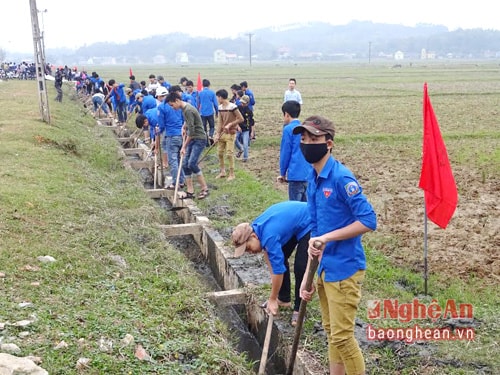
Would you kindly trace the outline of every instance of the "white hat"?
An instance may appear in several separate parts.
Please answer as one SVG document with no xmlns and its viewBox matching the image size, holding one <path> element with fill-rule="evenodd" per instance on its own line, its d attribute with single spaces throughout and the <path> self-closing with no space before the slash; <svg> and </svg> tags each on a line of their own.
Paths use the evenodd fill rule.
<svg viewBox="0 0 500 375">
<path fill-rule="evenodd" d="M 168 95 L 168 91 L 165 87 L 161 86 L 160 87 L 156 89 L 156 97 L 160 96 L 164 96 Z"/>
</svg>

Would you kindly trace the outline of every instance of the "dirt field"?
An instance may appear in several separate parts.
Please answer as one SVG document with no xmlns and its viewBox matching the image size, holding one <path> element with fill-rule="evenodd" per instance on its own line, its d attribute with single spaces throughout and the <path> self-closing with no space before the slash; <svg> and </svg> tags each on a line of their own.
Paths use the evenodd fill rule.
<svg viewBox="0 0 500 375">
<path fill-rule="evenodd" d="M 397 264 L 415 271 L 423 271 L 423 244 L 424 232 L 423 193 L 418 187 L 420 161 L 403 159 L 395 160 L 394 155 L 389 154 L 383 155 L 376 154 L 369 144 L 362 144 L 351 147 L 336 147 L 333 155 L 346 164 L 357 176 L 365 192 L 377 211 L 379 223 L 376 233 L 370 234 L 370 238 L 378 250 L 382 251 Z M 476 171 L 460 167 L 453 170 L 455 179 L 459 190 L 459 204 L 452 220 L 445 231 L 428 221 L 428 251 L 429 271 L 445 279 L 451 274 L 465 279 L 474 276 L 487 279 L 484 281 L 492 284 L 500 282 L 500 233 L 499 205 L 500 181 L 493 178 L 483 182 Z M 251 151 L 251 160 L 246 166 L 257 175 L 267 174 L 263 170 L 278 171 L 276 166 L 280 151 L 271 147 L 258 152 Z M 390 238 L 396 242 L 397 246 L 392 246 L 392 242 L 378 240 Z M 355 158 L 348 154 L 363 154 L 364 158 Z M 286 190 L 286 186 L 274 184 L 279 188 Z"/>
</svg>

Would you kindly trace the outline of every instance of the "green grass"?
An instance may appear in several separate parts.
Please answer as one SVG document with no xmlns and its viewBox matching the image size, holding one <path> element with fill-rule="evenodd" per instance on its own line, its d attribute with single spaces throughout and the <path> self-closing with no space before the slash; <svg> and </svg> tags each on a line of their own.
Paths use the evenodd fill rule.
<svg viewBox="0 0 500 375">
<path fill-rule="evenodd" d="M 50 373 L 71 374 L 79 357 L 92 358 L 88 374 L 161 373 L 232 374 L 250 372 L 250 364 L 227 344 L 233 340 L 225 324 L 214 317 L 214 308 L 203 297 L 205 288 L 187 260 L 167 243 L 154 225 L 169 222 L 168 214 L 144 196 L 138 175 L 124 169 L 116 151 L 117 144 L 107 129 L 96 128 L 89 116 L 82 116 L 80 103 L 66 99 L 62 106 L 51 101 L 52 126 L 39 122 L 33 82 L 5 82 L 0 84 L 0 105 L 5 109 L 0 122 L 0 239 L 0 271 L 7 275 L 0 280 L 0 322 L 26 319 L 36 313 L 37 321 L 30 326 L 28 339 L 16 339 L 24 354 L 40 355 Z M 381 230 L 364 236 L 368 265 L 359 318 L 367 322 L 366 300 L 393 298 L 407 303 L 417 296 L 426 302 L 434 298 L 441 304 L 448 299 L 474 305 L 474 317 L 478 322 L 475 341 L 433 342 L 427 345 L 389 346 L 364 350 L 368 374 L 494 374 L 500 366 L 498 358 L 498 278 L 473 275 L 461 278 L 451 264 L 448 272 L 431 272 L 429 283 L 431 297 L 423 297 L 423 276 L 412 266 L 412 258 L 395 261 L 403 244 L 393 220 L 408 220 L 405 211 L 393 212 L 391 198 L 398 196 L 400 181 L 417 186 L 421 148 L 421 114 L 422 84 L 426 80 L 451 160 L 461 178 L 458 182 L 461 200 L 477 201 L 477 187 L 488 184 L 498 189 L 500 158 L 497 106 L 500 95 L 495 79 L 499 72 L 498 65 L 416 64 L 397 72 L 383 65 L 289 65 L 242 67 L 133 67 L 136 77 L 146 77 L 151 73 L 162 74 L 172 83 L 182 76 L 195 78 L 199 70 L 215 90 L 246 79 L 256 94 L 257 141 L 251 146 L 249 166 L 237 166 L 235 182 L 223 183 L 213 177 L 219 172 L 214 150 L 203 168 L 211 190 L 208 199 L 196 202 L 226 239 L 235 224 L 251 220 L 271 204 L 286 199 L 286 187 L 277 184 L 279 146 L 282 122 L 281 99 L 289 77 L 295 77 L 305 102 L 301 119 L 318 112 L 333 119 L 338 129 L 334 153 L 358 175 L 370 199 L 378 199 L 376 208 Z M 301 346 L 327 365 L 325 340 L 314 334 L 314 324 L 320 322 L 317 298 L 310 303 Z M 120 340 L 129 332 L 154 357 L 151 363 L 136 360 L 130 347 L 121 348 Z M 127 82 L 128 67 L 96 67 L 101 76 Z M 98 345 L 100 338 L 111 339 L 116 343 L 111 353 L 100 352 Z M 53 255 L 57 263 L 41 265 L 35 258 L 40 255 Z M 415 258 L 421 258 L 421 237 L 414 238 Z M 113 262 L 111 255 L 119 255 L 127 261 L 127 269 Z M 14 336 L 20 331 L 9 325 L 0 336 Z M 18 303 L 31 300 L 35 306 L 20 310 Z M 53 347 L 63 339 L 69 348 L 57 351 Z M 39 265 L 40 271 L 27 271 L 25 265 Z M 385 320 L 379 326 L 396 326 L 396 322 Z M 212 209 L 226 207 L 226 216 Z M 252 158 L 264 155 L 254 166 Z M 32 281 L 40 281 L 40 287 L 31 286 Z M 265 287 L 255 291 L 267 295 Z M 402 172 L 387 175 L 386 170 Z"/>
<path fill-rule="evenodd" d="M 0 168 L 0 271 L 6 275 L 0 279 L 0 322 L 11 323 L 25 319 L 33 320 L 26 338 L 17 337 L 21 330 L 8 324 L 0 333 L 3 341 L 16 343 L 21 349 L 21 355 L 36 355 L 42 358 L 44 367 L 52 374 L 77 374 L 76 363 L 80 357 L 91 358 L 89 368 L 82 372 L 90 374 L 139 374 L 178 373 L 219 374 L 250 373 L 251 364 L 229 344 L 234 338 L 226 325 L 217 318 L 214 307 L 203 297 L 207 289 L 187 259 L 167 242 L 155 226 L 168 222 L 168 217 L 153 201 L 146 197 L 137 175 L 124 168 L 118 157 L 116 140 L 109 130 L 96 127 L 90 116 L 82 117 L 76 103 L 65 99 L 63 106 L 51 102 L 53 124 L 49 126 L 36 120 L 35 112 L 27 114 L 27 103 L 18 103 L 7 92 L 17 90 L 35 103 L 36 87 L 33 82 L 9 82 L 0 84 L 2 108 L 9 108 L 0 125 L 2 164 Z M 151 361 L 140 361 L 134 357 L 135 345 L 126 346 L 120 342 L 128 334 L 133 335 L 136 344 L 142 345 L 151 357 Z M 113 341 L 113 349 L 103 352 L 99 346 L 100 339 Z M 41 264 L 36 257 L 50 255 L 56 259 L 55 263 Z M 33 305 L 22 309 L 17 305 L 27 300 Z M 67 348 L 56 350 L 56 345 L 65 340 Z M 125 261 L 125 265 L 115 261 L 116 257 Z"/>
</svg>

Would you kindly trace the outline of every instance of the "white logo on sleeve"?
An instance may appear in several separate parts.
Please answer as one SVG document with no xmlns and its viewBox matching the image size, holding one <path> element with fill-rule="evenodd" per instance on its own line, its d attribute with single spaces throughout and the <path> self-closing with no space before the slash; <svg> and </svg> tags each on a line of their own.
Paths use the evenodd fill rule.
<svg viewBox="0 0 500 375">
<path fill-rule="evenodd" d="M 353 182 L 350 182 L 345 185 L 345 189 L 348 196 L 351 197 L 359 193 L 360 192 L 360 188 L 358 184 L 356 182 L 352 181 Z"/>
</svg>

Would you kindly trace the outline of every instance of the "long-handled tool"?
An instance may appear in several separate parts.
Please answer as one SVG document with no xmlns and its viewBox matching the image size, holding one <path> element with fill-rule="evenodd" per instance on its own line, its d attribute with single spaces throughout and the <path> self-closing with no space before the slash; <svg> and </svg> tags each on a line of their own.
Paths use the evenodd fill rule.
<svg viewBox="0 0 500 375">
<path fill-rule="evenodd" d="M 293 373 L 295 359 L 302 330 L 303 324 L 304 319 L 306 311 L 307 301 L 301 299 L 298 316 L 297 324 L 295 328 L 294 338 L 293 340 L 289 363 L 286 371 L 286 375 L 292 375 Z M 306 289 L 310 291 L 314 278 L 314 276 L 317 270 L 319 262 L 318 257 L 313 257 L 310 262 L 309 269 L 306 278 Z M 314 247 L 319 248 L 323 245 L 320 241 L 314 241 Z"/>
<path fill-rule="evenodd" d="M 156 191 L 157 187 L 157 154 L 155 151 L 154 158 L 154 172 L 153 177 L 154 183 L 153 187 Z"/>
<path fill-rule="evenodd" d="M 163 160 L 162 154 L 161 143 L 160 135 L 161 134 L 157 133 L 155 138 L 157 138 L 159 139 L 158 144 L 158 158 L 161 160 L 159 161 L 160 165 L 161 182 L 159 185 L 162 187 L 164 187 L 164 181 L 165 181 Z"/>
<path fill-rule="evenodd" d="M 269 348 L 272 330 L 273 328 L 273 314 L 269 313 L 268 317 L 268 321 L 265 338 L 259 367 L 258 375 L 264 375 L 266 367 Z"/>
<path fill-rule="evenodd" d="M 220 137 L 218 137 L 214 142 L 208 149 L 202 157 L 198 160 L 198 164 L 200 164 L 203 160 L 207 158 L 207 157 L 210 152 L 218 142 Z"/>
<path fill-rule="evenodd" d="M 177 201 L 178 190 L 179 186 L 181 170 L 183 162 L 184 154 L 181 154 L 177 173 L 175 186 L 174 193 L 174 198 L 172 203 L 172 207 L 168 210 L 171 211 L 177 211 L 185 208 L 186 207 L 180 206 L 180 207 L 176 205 Z"/>
</svg>

